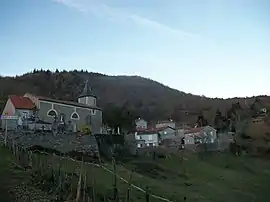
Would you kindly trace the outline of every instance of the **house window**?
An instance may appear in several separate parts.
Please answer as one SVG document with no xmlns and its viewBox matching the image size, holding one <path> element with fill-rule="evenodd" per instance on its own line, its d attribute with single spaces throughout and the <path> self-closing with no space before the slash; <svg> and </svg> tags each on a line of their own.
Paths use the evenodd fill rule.
<svg viewBox="0 0 270 202">
<path fill-rule="evenodd" d="M 93 99 L 93 103 L 95 107 L 96 104 L 96 99 Z"/>
<path fill-rule="evenodd" d="M 151 135 L 149 135 L 148 138 L 148 140 L 152 141 L 153 140 L 153 136 Z"/>
<path fill-rule="evenodd" d="M 48 111 L 47 116 L 52 117 L 53 117 L 57 116 L 57 112 L 53 109 L 52 109 Z"/>
<path fill-rule="evenodd" d="M 95 115 L 96 114 L 96 110 L 94 109 L 92 109 L 92 115 Z"/>
<path fill-rule="evenodd" d="M 73 112 L 71 115 L 71 119 L 78 120 L 79 120 L 79 114 L 77 112 Z"/>
</svg>

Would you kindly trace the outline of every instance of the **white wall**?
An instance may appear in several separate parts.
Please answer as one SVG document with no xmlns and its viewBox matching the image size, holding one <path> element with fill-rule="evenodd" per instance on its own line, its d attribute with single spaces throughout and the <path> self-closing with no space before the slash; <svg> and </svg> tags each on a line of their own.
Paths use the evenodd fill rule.
<svg viewBox="0 0 270 202">
<path fill-rule="evenodd" d="M 195 144 L 195 138 L 193 138 L 197 135 L 199 135 L 199 131 L 198 133 L 191 133 L 185 134 L 185 139 L 184 137 L 185 144 Z"/>
<path fill-rule="evenodd" d="M 96 98 L 94 97 L 88 96 L 90 97 L 82 97 L 78 99 L 78 102 L 84 104 L 86 104 L 90 106 L 96 107 L 97 103 L 96 102 Z"/>
<path fill-rule="evenodd" d="M 136 124 L 136 128 L 139 129 L 137 128 L 147 129 L 147 121 L 146 121 L 142 119 L 141 119 L 137 121 Z"/>
<path fill-rule="evenodd" d="M 135 139 L 138 140 L 144 140 L 146 146 L 150 146 L 150 144 L 153 144 L 153 146 L 158 146 L 158 135 L 157 133 L 149 134 L 138 134 L 136 131 L 135 135 Z"/>
<path fill-rule="evenodd" d="M 1 111 L 1 115 L 5 115 L 6 114 L 12 116 L 14 116 L 16 112 L 15 108 L 13 104 L 10 99 L 8 99 L 4 108 L 2 112 Z M 1 119 L 1 127 L 4 128 L 5 128 L 6 121 Z M 14 120 L 9 120 L 9 122 L 17 122 Z M 8 126 L 11 125 L 13 124 L 8 124 Z"/>
</svg>

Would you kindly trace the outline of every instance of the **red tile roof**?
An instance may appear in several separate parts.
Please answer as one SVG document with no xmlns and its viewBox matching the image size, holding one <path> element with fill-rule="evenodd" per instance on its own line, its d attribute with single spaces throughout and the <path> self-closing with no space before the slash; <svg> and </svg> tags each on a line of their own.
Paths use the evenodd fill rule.
<svg viewBox="0 0 270 202">
<path fill-rule="evenodd" d="M 205 128 L 203 127 L 200 127 L 196 128 L 192 128 L 185 131 L 184 134 L 196 133 L 200 132 Z"/>
<path fill-rule="evenodd" d="M 165 127 L 155 128 L 149 128 L 145 129 L 141 128 L 137 128 L 137 130 L 135 131 L 140 132 L 153 133 L 157 133 L 162 131 L 168 128 L 172 128 L 169 126 L 163 126 Z M 176 130 L 174 128 L 171 129 Z"/>
<path fill-rule="evenodd" d="M 35 105 L 29 98 L 21 96 L 15 95 L 10 95 L 9 98 L 16 109 L 31 109 L 35 108 Z"/>
</svg>

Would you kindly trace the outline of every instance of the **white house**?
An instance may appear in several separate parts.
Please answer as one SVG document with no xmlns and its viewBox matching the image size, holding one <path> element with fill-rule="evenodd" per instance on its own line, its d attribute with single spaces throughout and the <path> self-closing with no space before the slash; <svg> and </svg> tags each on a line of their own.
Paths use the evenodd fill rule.
<svg viewBox="0 0 270 202">
<path fill-rule="evenodd" d="M 162 128 L 158 128 L 157 127 L 156 132 L 157 130 L 160 135 L 160 139 L 164 140 L 165 139 L 170 139 L 176 136 L 177 134 L 175 128 L 173 128 L 169 126 L 166 126 Z"/>
<path fill-rule="evenodd" d="M 135 120 L 136 128 L 136 130 L 143 129 L 147 129 L 148 125 L 147 126 L 147 121 L 143 120 L 145 119 L 137 118 L 139 119 Z"/>
<path fill-rule="evenodd" d="M 137 142 L 137 146 L 138 148 L 147 147 L 155 147 L 159 145 L 159 135 L 158 131 L 153 130 L 151 131 L 141 131 L 135 132 L 135 139 Z"/>
<path fill-rule="evenodd" d="M 184 131 L 184 138 L 185 144 L 189 144 L 206 143 L 213 143 L 217 140 L 216 129 L 210 126 L 206 126 L 204 127 L 192 128 Z"/>
</svg>

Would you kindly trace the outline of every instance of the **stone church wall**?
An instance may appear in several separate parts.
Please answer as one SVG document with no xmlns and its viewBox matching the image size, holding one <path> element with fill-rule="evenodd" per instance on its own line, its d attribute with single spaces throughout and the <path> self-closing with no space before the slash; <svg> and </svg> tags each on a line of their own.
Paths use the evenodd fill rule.
<svg viewBox="0 0 270 202">
<path fill-rule="evenodd" d="M 78 130 L 79 130 L 86 125 L 91 125 L 93 134 L 94 133 L 100 133 L 101 128 L 102 124 L 102 111 L 94 109 L 96 110 L 93 111 L 93 109 L 79 107 L 64 105 L 53 103 L 40 101 L 40 109 L 38 113 L 38 115 L 42 120 L 47 121 L 52 123 L 55 119 L 52 117 L 47 116 L 48 111 L 52 109 L 56 111 L 59 117 L 63 113 L 65 122 L 68 123 L 70 120 L 72 124 L 76 124 L 77 131 Z M 79 119 L 77 120 L 71 119 L 71 116 L 73 112 L 77 112 L 79 115 Z"/>
</svg>

